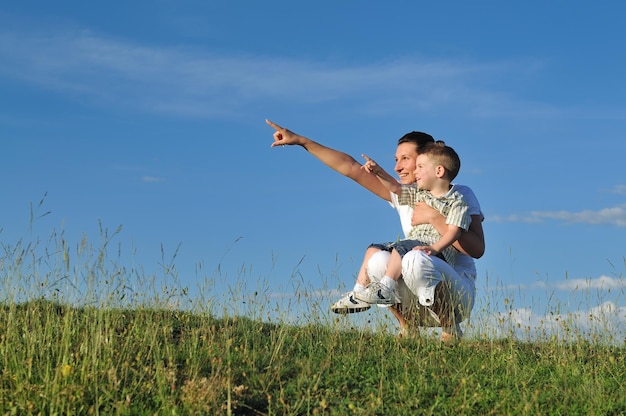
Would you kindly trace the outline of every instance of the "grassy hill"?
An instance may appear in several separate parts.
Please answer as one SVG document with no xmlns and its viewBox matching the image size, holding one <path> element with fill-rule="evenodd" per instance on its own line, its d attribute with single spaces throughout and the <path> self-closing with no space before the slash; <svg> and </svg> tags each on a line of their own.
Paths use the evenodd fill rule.
<svg viewBox="0 0 626 416">
<path fill-rule="evenodd" d="M 312 415 L 516 414 L 626 414 L 626 353 L 623 347 L 582 342 L 570 343 L 556 342 L 526 343 L 510 340 L 467 340 L 455 345 L 444 345 L 429 337 L 398 340 L 392 336 L 359 329 L 347 330 L 319 324 L 300 326 L 267 323 L 243 317 L 219 318 L 200 313 L 161 310 L 73 307 L 43 300 L 20 303 L 4 303 L 0 315 L 0 414 L 175 414 Z"/>
</svg>

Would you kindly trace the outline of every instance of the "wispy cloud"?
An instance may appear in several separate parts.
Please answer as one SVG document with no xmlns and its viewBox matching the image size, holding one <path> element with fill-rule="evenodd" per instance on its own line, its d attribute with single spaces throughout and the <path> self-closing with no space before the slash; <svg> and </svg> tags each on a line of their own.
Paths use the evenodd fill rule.
<svg viewBox="0 0 626 416">
<path fill-rule="evenodd" d="M 577 212 L 573 212 L 564 210 L 558 211 L 532 211 L 527 214 L 504 216 L 494 216 L 489 219 L 496 222 L 514 222 L 537 223 L 547 220 L 555 220 L 570 223 L 576 223 L 600 225 L 613 225 L 621 227 L 626 227 L 626 203 L 618 206 L 599 210 L 586 210 Z"/>
<path fill-rule="evenodd" d="M 611 189 L 608 190 L 608 192 L 615 194 L 622 195 L 626 195 L 626 185 L 622 184 L 619 184 L 617 185 Z"/>
<path fill-rule="evenodd" d="M 111 168 L 116 171 L 125 172 L 131 173 L 135 178 L 139 178 L 140 181 L 146 183 L 156 183 L 163 182 L 166 180 L 162 177 L 151 175 L 141 173 L 146 170 L 144 167 L 137 165 L 126 165 L 115 165 Z"/>
<path fill-rule="evenodd" d="M 541 66 L 537 63 L 491 62 L 481 63 L 420 59 L 400 59 L 356 65 L 336 62 L 315 62 L 266 56 L 241 55 L 221 56 L 202 50 L 181 47 L 173 48 L 143 45 L 83 31 L 46 33 L 0 32 L 0 74 L 72 97 L 87 97 L 99 105 L 115 105 L 134 110 L 187 116 L 210 117 L 229 115 L 259 103 L 286 101 L 290 103 L 349 102 L 361 111 L 374 112 L 390 112 L 452 108 L 468 114 L 487 117 L 504 113 L 528 116 L 532 112 L 543 114 L 552 110 L 537 103 L 516 102 L 501 92 L 511 71 L 534 71 Z"/>
<path fill-rule="evenodd" d="M 533 290 L 538 290 L 551 291 L 556 290 L 570 292 L 584 292 L 592 290 L 608 291 L 622 289 L 626 289 L 626 280 L 622 277 L 612 277 L 603 275 L 596 278 L 582 278 L 566 279 L 555 281 L 549 281 L 537 280 L 533 282 L 524 284 L 514 284 L 493 288 L 494 291 L 503 292 Z"/>
<path fill-rule="evenodd" d="M 565 280 L 555 283 L 555 287 L 560 290 L 569 291 L 585 290 L 592 289 L 606 290 L 626 288 L 626 280 L 622 278 L 615 278 L 606 276 L 602 276 L 598 278 L 588 279 L 573 279 Z"/>
<path fill-rule="evenodd" d="M 163 180 L 163 179 L 158 177 L 145 175 L 145 176 L 142 177 L 142 182 L 153 183 L 162 182 Z"/>
</svg>

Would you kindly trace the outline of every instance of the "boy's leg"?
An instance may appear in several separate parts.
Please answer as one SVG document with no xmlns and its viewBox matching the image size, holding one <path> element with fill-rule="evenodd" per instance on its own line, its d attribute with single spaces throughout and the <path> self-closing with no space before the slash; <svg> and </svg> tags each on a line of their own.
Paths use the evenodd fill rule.
<svg viewBox="0 0 626 416">
<path fill-rule="evenodd" d="M 402 270 L 402 258 L 398 250 L 394 248 L 392 251 L 386 271 L 385 276 L 390 278 L 396 282 L 401 276 Z"/>
<path fill-rule="evenodd" d="M 369 261 L 373 255 L 382 250 L 375 246 L 370 246 L 366 251 L 364 258 L 357 277 L 356 283 L 352 291 L 343 296 L 340 300 L 336 302 L 331 306 L 331 310 L 335 313 L 343 314 L 348 313 L 356 313 L 365 311 L 369 309 L 372 305 L 355 298 L 354 293 L 365 290 L 366 286 L 369 284 L 370 280 L 367 274 L 367 269 Z"/>
<path fill-rule="evenodd" d="M 370 246 L 366 251 L 363 261 L 358 273 L 357 277 L 356 284 L 362 286 L 363 289 L 371 282 L 367 273 L 368 264 L 370 260 L 373 255 L 382 250 L 374 246 Z M 358 291 L 360 288 L 355 287 Z"/>
<path fill-rule="evenodd" d="M 398 281 L 402 274 L 402 257 L 408 252 L 413 251 L 413 247 L 424 245 L 420 241 L 414 240 L 401 240 L 392 244 L 391 256 L 387 264 L 385 275 L 381 278 L 379 282 L 375 282 L 369 285 L 366 291 L 354 294 L 356 298 L 368 303 L 377 304 L 392 305 L 401 302 L 397 295 Z"/>
<path fill-rule="evenodd" d="M 354 292 L 355 298 L 371 304 L 393 305 L 399 302 L 399 300 L 396 294 L 397 285 L 397 280 L 400 276 L 402 265 L 402 259 L 398 251 L 394 248 L 391 253 L 384 276 L 378 281 L 372 283 L 363 291 Z M 391 277 L 389 276 L 390 270 L 398 272 L 398 275 Z"/>
<path fill-rule="evenodd" d="M 394 305 L 389 305 L 389 310 L 398 321 L 400 327 L 399 338 L 408 337 L 419 335 L 418 326 L 415 319 L 415 310 L 417 303 L 417 299 L 413 293 L 408 288 L 403 280 L 399 278 L 398 283 L 398 303 Z M 388 244 L 382 249 L 373 255 L 367 265 L 366 274 L 372 283 L 381 281 L 386 272 L 391 254 L 388 248 L 395 247 L 395 243 Z M 379 305 L 383 307 L 388 305 Z"/>
</svg>

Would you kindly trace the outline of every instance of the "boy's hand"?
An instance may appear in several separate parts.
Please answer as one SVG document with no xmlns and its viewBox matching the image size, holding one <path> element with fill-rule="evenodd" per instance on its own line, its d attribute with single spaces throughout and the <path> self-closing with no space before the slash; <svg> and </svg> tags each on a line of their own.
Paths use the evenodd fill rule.
<svg viewBox="0 0 626 416">
<path fill-rule="evenodd" d="M 425 252 L 427 255 L 432 256 L 437 256 L 440 252 L 432 247 L 433 246 L 417 246 L 413 248 L 413 250 L 417 250 Z"/>
<path fill-rule="evenodd" d="M 362 153 L 362 157 L 367 161 L 360 167 L 363 169 L 367 172 L 369 173 L 378 174 L 381 170 L 377 163 L 366 155 Z"/>
</svg>

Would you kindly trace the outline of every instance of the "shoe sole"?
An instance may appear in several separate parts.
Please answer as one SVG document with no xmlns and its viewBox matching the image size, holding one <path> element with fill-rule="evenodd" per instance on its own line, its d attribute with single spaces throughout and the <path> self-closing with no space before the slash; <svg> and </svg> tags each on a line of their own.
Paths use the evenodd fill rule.
<svg viewBox="0 0 626 416">
<path fill-rule="evenodd" d="M 392 306 L 397 304 L 400 303 L 392 300 L 372 300 L 371 302 L 368 300 L 362 299 L 358 299 L 361 300 L 361 301 L 370 303 L 371 305 L 384 306 Z"/>
<path fill-rule="evenodd" d="M 357 313 L 366 311 L 371 308 L 369 307 L 371 306 L 360 306 L 362 307 L 342 308 L 331 308 L 332 312 L 336 313 L 337 314 L 346 314 Z"/>
<path fill-rule="evenodd" d="M 366 299 L 355 294 L 355 298 L 363 302 L 370 303 L 368 304 L 374 305 L 372 304 L 379 305 L 383 305 L 390 306 L 399 303 L 391 299 L 378 298 L 376 299 Z"/>
</svg>

